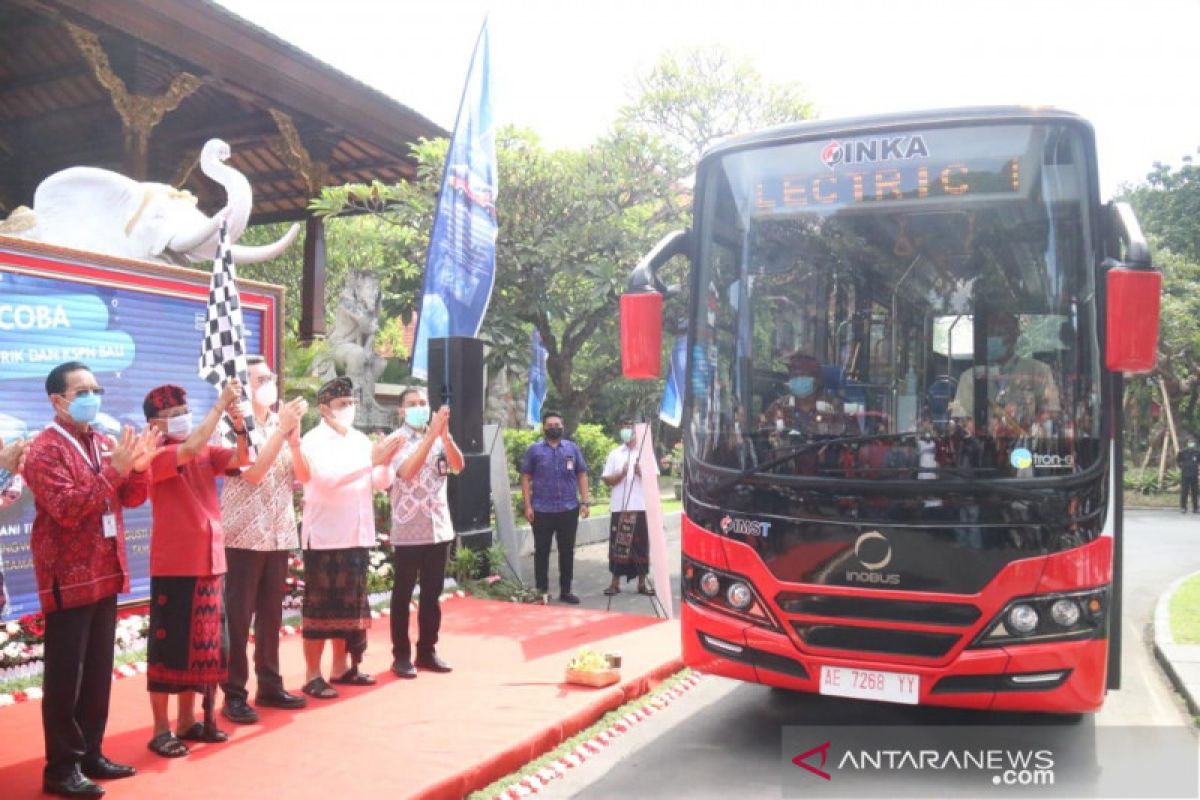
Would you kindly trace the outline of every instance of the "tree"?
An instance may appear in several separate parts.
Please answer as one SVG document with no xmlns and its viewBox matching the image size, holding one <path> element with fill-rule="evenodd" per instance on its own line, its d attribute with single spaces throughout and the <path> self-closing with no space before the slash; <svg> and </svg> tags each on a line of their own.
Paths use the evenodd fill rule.
<svg viewBox="0 0 1200 800">
<path fill-rule="evenodd" d="M 722 139 L 773 125 L 813 118 L 816 112 L 797 83 L 769 83 L 749 59 L 738 57 L 724 47 L 682 49 L 666 53 L 637 83 L 637 95 L 631 104 L 622 109 L 619 116 L 621 123 L 660 139 L 675 147 L 694 165 L 706 149 Z"/>
<path fill-rule="evenodd" d="M 1200 317 L 1200 169 L 1186 156 L 1178 169 L 1157 162 L 1144 182 L 1127 190 L 1124 197 L 1132 203 L 1152 247 L 1155 265 L 1163 273 L 1163 294 L 1157 362 L 1152 383 L 1132 381 L 1127 405 L 1146 406 L 1150 397 L 1157 395 L 1157 380 L 1161 377 L 1180 435 L 1198 431 L 1200 420 L 1200 330 L 1195 323 Z"/>
</svg>

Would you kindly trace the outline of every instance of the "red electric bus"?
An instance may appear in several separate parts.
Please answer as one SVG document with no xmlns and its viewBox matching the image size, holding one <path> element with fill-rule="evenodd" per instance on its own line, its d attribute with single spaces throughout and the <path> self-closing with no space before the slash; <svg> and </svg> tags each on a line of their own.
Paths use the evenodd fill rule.
<svg viewBox="0 0 1200 800">
<path fill-rule="evenodd" d="M 622 303 L 623 360 L 627 377 L 657 377 L 661 353 L 662 265 L 678 254 L 690 262 L 684 415 L 683 652 L 686 663 L 705 672 L 801 691 L 902 703 L 1072 713 L 1095 711 L 1119 681 L 1121 539 L 1121 403 L 1123 374 L 1153 368 L 1161 282 L 1130 208 L 1100 201 L 1093 129 L 1075 114 L 1036 108 L 980 108 L 796 124 L 729 140 L 706 152 L 697 169 L 692 228 L 669 235 L 635 269 Z"/>
</svg>

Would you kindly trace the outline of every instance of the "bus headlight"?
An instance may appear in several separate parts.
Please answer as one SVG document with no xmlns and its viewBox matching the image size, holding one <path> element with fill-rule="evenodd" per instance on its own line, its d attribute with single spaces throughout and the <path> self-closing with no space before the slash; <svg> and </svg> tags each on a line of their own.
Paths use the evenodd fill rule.
<svg viewBox="0 0 1200 800">
<path fill-rule="evenodd" d="M 1013 599 L 982 631 L 970 646 L 976 648 L 1039 642 L 1102 638 L 1107 634 L 1107 603 L 1108 587 L 1066 593 L 1058 593 Z"/>
<path fill-rule="evenodd" d="M 754 594 L 746 584 L 739 581 L 731 584 L 726 593 L 726 599 L 732 607 L 740 611 L 744 611 L 748 609 L 754 601 Z"/>
<path fill-rule="evenodd" d="M 1039 619 L 1037 612 L 1031 605 L 1023 604 L 1017 604 L 1010 609 L 1006 617 L 1007 627 L 1016 633 L 1026 636 L 1036 630 Z"/>
<path fill-rule="evenodd" d="M 720 591 L 720 579 L 712 572 L 704 572 L 701 576 L 698 582 L 698 587 L 701 593 L 707 598 L 711 599 L 716 597 Z"/>
<path fill-rule="evenodd" d="M 1053 602 L 1050 608 L 1050 615 L 1054 622 L 1063 628 L 1071 628 L 1078 622 L 1081 616 L 1080 606 L 1072 599 L 1068 598 L 1062 598 Z"/>
</svg>

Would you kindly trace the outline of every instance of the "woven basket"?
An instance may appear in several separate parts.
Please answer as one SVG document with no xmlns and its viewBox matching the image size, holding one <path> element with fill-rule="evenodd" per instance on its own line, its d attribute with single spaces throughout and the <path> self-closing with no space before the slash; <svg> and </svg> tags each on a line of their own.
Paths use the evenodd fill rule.
<svg viewBox="0 0 1200 800">
<path fill-rule="evenodd" d="M 619 669 L 610 669 L 594 671 L 583 671 L 567 668 L 565 678 L 566 683 L 595 687 L 602 687 L 612 685 L 620 680 Z"/>
</svg>

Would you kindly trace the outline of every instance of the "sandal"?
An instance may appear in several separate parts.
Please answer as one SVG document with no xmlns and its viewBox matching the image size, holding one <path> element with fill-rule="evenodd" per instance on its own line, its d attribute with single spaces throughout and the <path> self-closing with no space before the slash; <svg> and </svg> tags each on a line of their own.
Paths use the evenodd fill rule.
<svg viewBox="0 0 1200 800">
<path fill-rule="evenodd" d="M 652 587 L 642 585 L 638 589 L 638 593 L 643 595 L 650 596 L 656 596 L 656 590 Z"/>
<path fill-rule="evenodd" d="M 186 745 L 169 730 L 152 737 L 147 746 L 151 751 L 164 758 L 175 758 L 189 755 L 190 751 Z"/>
<path fill-rule="evenodd" d="M 210 743 L 221 743 L 229 740 L 229 735 L 214 724 L 207 724 L 197 721 L 183 732 L 176 735 L 179 740 L 194 741 Z"/>
<path fill-rule="evenodd" d="M 362 673 L 355 667 L 351 667 L 348 671 L 339 677 L 335 677 L 331 678 L 331 682 L 337 684 L 360 686 L 367 686 L 376 684 L 376 677 Z"/>
<path fill-rule="evenodd" d="M 617 594 L 621 591 L 619 587 L 610 585 L 603 590 L 603 594 L 606 596 L 613 596 Z"/>
<path fill-rule="evenodd" d="M 338 697 L 338 692 L 334 689 L 321 677 L 317 677 L 305 684 L 302 688 L 302 692 L 314 698 L 321 699 L 330 699 Z"/>
</svg>

